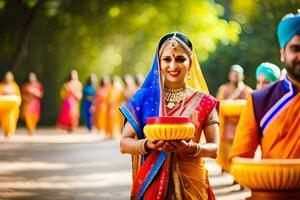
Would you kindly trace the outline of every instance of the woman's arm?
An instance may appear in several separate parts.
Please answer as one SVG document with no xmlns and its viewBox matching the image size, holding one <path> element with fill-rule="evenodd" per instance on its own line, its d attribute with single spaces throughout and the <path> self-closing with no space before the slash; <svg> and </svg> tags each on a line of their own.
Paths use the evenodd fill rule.
<svg viewBox="0 0 300 200">
<path fill-rule="evenodd" d="M 133 138 L 135 138 L 135 132 L 130 123 L 126 122 L 123 128 L 122 133 L 121 139 L 120 142 L 120 149 L 121 153 L 137 154 L 136 148 L 137 142 L 137 140 Z"/>
<path fill-rule="evenodd" d="M 202 144 L 197 143 L 192 140 L 188 142 L 184 140 L 167 142 L 167 145 L 169 142 L 172 147 L 164 145 L 160 150 L 169 151 L 174 151 L 186 154 L 191 156 L 198 157 L 198 156 L 203 157 L 207 157 L 216 158 L 218 149 L 219 141 L 219 124 L 215 123 L 204 128 L 204 132 L 206 140 L 206 143 Z"/>
<path fill-rule="evenodd" d="M 218 123 L 214 123 L 204 128 L 204 131 L 206 142 L 205 144 L 197 144 L 201 146 L 201 151 L 199 155 L 202 157 L 207 157 L 216 158 L 217 156 L 218 149 L 219 145 L 219 125 Z"/>
<path fill-rule="evenodd" d="M 195 113 L 196 116 L 192 115 L 191 120 L 195 125 L 197 127 L 196 129 L 197 133 L 196 131 L 194 138 L 190 141 L 188 142 L 184 140 L 178 141 L 173 141 L 172 140 L 171 145 L 176 146 L 171 150 L 181 152 L 188 155 L 198 156 L 203 157 L 207 157 L 216 158 L 219 144 L 219 133 L 218 114 L 215 108 L 214 108 L 210 115 L 207 118 L 203 126 L 201 127 L 205 127 L 203 129 L 199 128 L 198 123 L 195 123 L 195 119 L 199 119 L 197 115 L 200 113 Z M 201 144 L 199 144 L 200 137 L 202 130 L 203 130 L 206 142 L 207 143 Z"/>
</svg>

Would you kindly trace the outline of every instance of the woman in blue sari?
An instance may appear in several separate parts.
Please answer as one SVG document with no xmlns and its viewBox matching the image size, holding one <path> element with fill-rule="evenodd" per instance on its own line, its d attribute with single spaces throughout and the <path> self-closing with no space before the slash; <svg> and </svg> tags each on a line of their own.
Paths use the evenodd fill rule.
<svg viewBox="0 0 300 200">
<path fill-rule="evenodd" d="M 205 168 L 202 157 L 216 157 L 219 138 L 219 129 L 217 111 L 218 102 L 213 97 L 209 95 L 205 81 L 203 77 L 191 42 L 188 37 L 180 33 L 170 33 L 161 38 L 155 56 L 152 68 L 142 86 L 120 109 L 126 119 L 120 143 L 120 149 L 122 153 L 127 153 L 132 154 L 133 161 L 132 165 L 133 175 L 133 184 L 130 199 L 214 199 L 214 195 L 208 181 L 207 171 Z M 156 117 L 158 116 L 188 116 L 196 128 L 195 135 L 191 140 L 169 141 L 155 141 L 147 139 L 143 132 L 143 128 L 146 124 L 147 117 Z M 199 143 L 200 137 L 203 132 L 206 142 L 202 144 Z"/>
<path fill-rule="evenodd" d="M 83 98 L 81 106 L 81 113 L 82 118 L 86 125 L 89 131 L 92 131 L 93 125 L 92 110 L 91 108 L 93 104 L 95 93 L 96 93 L 97 77 L 95 74 L 91 74 L 88 79 L 87 83 L 83 89 Z"/>
</svg>

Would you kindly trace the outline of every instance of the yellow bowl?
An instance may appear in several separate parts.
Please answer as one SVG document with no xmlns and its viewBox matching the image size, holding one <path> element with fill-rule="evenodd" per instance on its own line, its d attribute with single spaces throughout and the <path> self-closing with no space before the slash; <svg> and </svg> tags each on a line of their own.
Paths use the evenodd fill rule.
<svg viewBox="0 0 300 200">
<path fill-rule="evenodd" d="M 183 117 L 158 117 L 152 122 L 154 123 L 148 123 L 149 120 L 147 120 L 147 124 L 144 128 L 144 132 L 146 137 L 150 139 L 159 140 L 178 140 L 189 139 L 193 137 L 194 135 L 195 129 L 194 125 L 190 122 L 188 118 L 183 120 L 182 121 Z"/>
<path fill-rule="evenodd" d="M 293 190 L 300 189 L 300 159 L 266 159 L 256 160 L 248 158 L 234 158 L 231 167 L 230 172 L 240 184 L 249 188 L 253 190 Z"/>
<path fill-rule="evenodd" d="M 221 115 L 228 116 L 240 116 L 241 113 L 246 104 L 246 100 L 241 100 L 242 99 L 238 100 L 224 100 L 220 102 L 220 111 L 219 111 Z"/>
</svg>

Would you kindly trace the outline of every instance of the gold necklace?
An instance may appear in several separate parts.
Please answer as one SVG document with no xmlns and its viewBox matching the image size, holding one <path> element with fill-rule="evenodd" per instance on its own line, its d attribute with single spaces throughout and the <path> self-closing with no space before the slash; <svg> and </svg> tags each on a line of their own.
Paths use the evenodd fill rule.
<svg viewBox="0 0 300 200">
<path fill-rule="evenodd" d="M 173 109 L 175 106 L 175 105 L 179 104 L 179 103 L 184 101 L 186 97 L 185 87 L 177 89 L 174 89 L 164 88 L 163 91 L 164 98 L 166 102 L 167 106 L 169 109 Z"/>
</svg>

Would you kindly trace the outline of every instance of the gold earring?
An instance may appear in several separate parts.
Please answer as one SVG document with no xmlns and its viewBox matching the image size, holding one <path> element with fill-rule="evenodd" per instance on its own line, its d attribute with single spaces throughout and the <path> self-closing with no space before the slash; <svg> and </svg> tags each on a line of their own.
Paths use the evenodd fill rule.
<svg viewBox="0 0 300 200">
<path fill-rule="evenodd" d="M 191 79 L 190 72 L 189 70 L 188 73 L 186 77 L 186 80 L 190 80 Z"/>
</svg>

